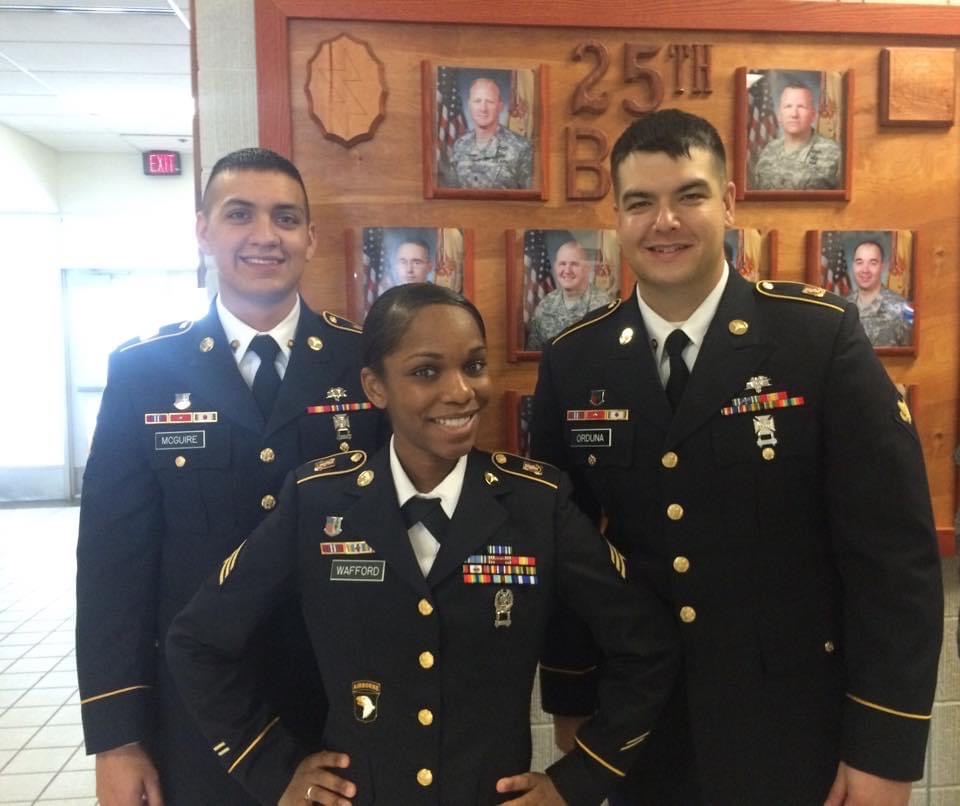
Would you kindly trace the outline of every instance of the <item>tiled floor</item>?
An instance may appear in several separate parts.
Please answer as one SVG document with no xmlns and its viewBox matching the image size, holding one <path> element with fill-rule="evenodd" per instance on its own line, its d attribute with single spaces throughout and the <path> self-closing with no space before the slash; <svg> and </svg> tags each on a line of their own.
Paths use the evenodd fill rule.
<svg viewBox="0 0 960 806">
<path fill-rule="evenodd" d="M 30 508 L 26 509 L 0 509 L 0 804 L 43 804 L 47 806 L 95 806 L 93 760 L 84 756 L 74 658 L 74 581 L 77 508 Z"/>
</svg>

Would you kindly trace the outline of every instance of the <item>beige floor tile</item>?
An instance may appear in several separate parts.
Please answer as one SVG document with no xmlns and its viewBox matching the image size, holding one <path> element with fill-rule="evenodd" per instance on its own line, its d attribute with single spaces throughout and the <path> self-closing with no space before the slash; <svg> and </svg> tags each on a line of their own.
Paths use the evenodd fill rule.
<svg viewBox="0 0 960 806">
<path fill-rule="evenodd" d="M 68 704 L 61 707 L 50 719 L 47 724 L 52 725 L 69 725 L 74 724 L 79 725 L 82 721 L 80 704 Z"/>
<path fill-rule="evenodd" d="M 39 748 L 20 750 L 4 769 L 4 774 L 13 773 L 31 773 L 46 772 L 57 773 L 63 768 L 74 752 L 71 748 Z"/>
<path fill-rule="evenodd" d="M 11 750 L 0 750 L 0 771 L 2 771 L 7 763 L 13 758 L 17 751 Z"/>
<path fill-rule="evenodd" d="M 67 702 L 77 689 L 70 687 L 64 687 L 62 688 L 34 688 L 24 693 L 23 695 L 16 703 L 17 707 L 26 706 L 41 706 L 45 705 L 60 706 Z"/>
<path fill-rule="evenodd" d="M 22 707 L 19 704 L 6 710 L 0 717 L 0 728 L 9 728 L 31 726 L 43 726 L 57 710 L 57 706 L 44 706 Z"/>
<path fill-rule="evenodd" d="M 83 739 L 81 725 L 55 725 L 40 728 L 27 744 L 28 747 L 78 747 Z"/>
<path fill-rule="evenodd" d="M 59 672 L 53 671 L 45 674 L 35 685 L 42 688 L 77 686 L 77 676 L 76 672 Z"/>
<path fill-rule="evenodd" d="M 95 781 L 95 774 L 93 770 L 79 770 L 81 771 L 60 772 L 54 779 L 43 793 L 43 799 L 74 798 L 94 795 L 96 790 Z"/>
<path fill-rule="evenodd" d="M 65 766 L 63 771 L 90 770 L 95 769 L 95 755 L 87 755 L 84 748 L 80 747 L 75 751 L 73 755 Z"/>
<path fill-rule="evenodd" d="M 0 749 L 5 750 L 18 750 L 25 746 L 37 731 L 36 727 L 19 727 L 15 728 L 0 728 Z"/>
<path fill-rule="evenodd" d="M 0 709 L 4 709 L 12 705 L 18 701 L 27 693 L 27 689 L 2 689 L 0 692 Z"/>
<path fill-rule="evenodd" d="M 0 803 L 38 798 L 47 785 L 52 780 L 53 775 L 49 773 L 27 773 L 29 774 L 10 775 L 4 774 L 0 775 Z"/>
<path fill-rule="evenodd" d="M 35 673 L 4 673 L 0 674 L 0 690 L 13 689 L 25 689 L 34 686 L 41 678 L 43 674 L 34 672 Z"/>
<path fill-rule="evenodd" d="M 960 806 L 960 787 L 951 787 L 949 788 L 937 788 L 931 789 L 929 802 L 929 806 Z"/>
<path fill-rule="evenodd" d="M 20 657 L 24 654 L 24 647 L 12 645 L 10 646 L 6 646 L 0 645 L 0 661 L 14 660 Z"/>
<path fill-rule="evenodd" d="M 26 673 L 39 672 L 44 673 L 52 671 L 59 661 L 55 658 L 23 657 L 16 660 L 4 670 L 4 674 L 11 673 Z"/>
</svg>

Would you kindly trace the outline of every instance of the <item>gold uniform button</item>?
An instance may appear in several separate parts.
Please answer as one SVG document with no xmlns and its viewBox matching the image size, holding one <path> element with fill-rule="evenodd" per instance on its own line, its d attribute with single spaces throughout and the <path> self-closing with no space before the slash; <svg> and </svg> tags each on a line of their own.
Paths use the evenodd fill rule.
<svg viewBox="0 0 960 806">
<path fill-rule="evenodd" d="M 308 347 L 313 351 L 318 351 L 322 350 L 323 346 L 322 340 L 318 337 L 314 336 L 310 336 L 307 340 Z"/>
<path fill-rule="evenodd" d="M 662 455 L 661 460 L 661 464 L 668 469 L 672 469 L 677 466 L 679 459 L 678 455 L 674 451 L 670 451 Z"/>
<path fill-rule="evenodd" d="M 668 506 L 666 512 L 668 518 L 673 521 L 678 521 L 684 517 L 684 509 L 680 504 L 674 503 Z"/>
<path fill-rule="evenodd" d="M 428 709 L 422 709 L 418 711 L 418 720 L 421 725 L 426 726 L 430 726 L 432 723 L 434 718 L 432 712 Z"/>
<path fill-rule="evenodd" d="M 259 457 L 262 463 L 271 463 L 276 459 L 275 452 L 270 448 L 265 448 L 259 452 Z"/>
<path fill-rule="evenodd" d="M 424 651 L 419 656 L 419 663 L 422 669 L 429 669 L 433 667 L 434 663 L 434 657 L 432 653 L 428 651 Z"/>
<path fill-rule="evenodd" d="M 687 557 L 681 556 L 677 556 L 673 561 L 673 568 L 677 573 L 684 574 L 690 569 L 690 563 Z"/>
<path fill-rule="evenodd" d="M 775 451 L 772 447 L 764 447 L 761 453 L 763 459 L 767 461 L 772 461 L 775 457 Z"/>
<path fill-rule="evenodd" d="M 695 609 L 690 606 L 685 606 L 680 609 L 680 617 L 681 621 L 688 624 L 694 622 L 697 616 Z"/>
<path fill-rule="evenodd" d="M 835 643 L 829 640 L 824 643 L 824 649 L 827 654 L 831 654 L 835 652 Z"/>
<path fill-rule="evenodd" d="M 431 785 L 433 781 L 433 774 L 429 769 L 423 768 L 418 771 L 416 776 L 418 784 L 424 787 L 427 787 Z"/>
<path fill-rule="evenodd" d="M 348 442 L 344 441 L 339 444 L 339 449 L 341 452 L 345 452 L 349 450 L 350 446 Z"/>
<path fill-rule="evenodd" d="M 276 499 L 273 495 L 267 494 L 262 497 L 260 503 L 262 509 L 269 511 L 276 507 Z"/>
<path fill-rule="evenodd" d="M 180 468 L 184 467 L 187 463 L 187 458 L 181 455 L 176 457 L 174 461 L 176 467 Z"/>
<path fill-rule="evenodd" d="M 589 454 L 591 455 L 588 455 L 587 461 L 590 466 L 595 466 L 597 462 L 597 457 L 593 454 Z"/>
<path fill-rule="evenodd" d="M 432 614 L 434 609 L 430 602 L 425 599 L 420 599 L 418 603 L 418 612 L 424 616 L 428 616 Z"/>
<path fill-rule="evenodd" d="M 205 337 L 200 341 L 198 346 L 201 352 L 207 353 L 213 350 L 215 343 L 213 338 L 209 337 Z"/>
</svg>

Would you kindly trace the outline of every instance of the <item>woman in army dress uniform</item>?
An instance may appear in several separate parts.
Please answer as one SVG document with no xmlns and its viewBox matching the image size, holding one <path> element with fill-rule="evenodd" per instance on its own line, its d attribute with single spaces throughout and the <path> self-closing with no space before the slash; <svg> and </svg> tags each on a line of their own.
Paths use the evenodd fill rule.
<svg viewBox="0 0 960 806">
<path fill-rule="evenodd" d="M 653 593 L 625 582 L 627 570 L 622 559 L 569 500 L 569 480 L 553 467 L 500 452 L 475 451 L 479 415 L 490 395 L 483 322 L 477 309 L 460 295 L 431 284 L 408 284 L 387 291 L 370 309 L 363 338 L 363 386 L 371 402 L 388 413 L 395 433 L 389 445 L 370 458 L 362 451 L 348 451 L 305 464 L 288 479 L 277 511 L 226 560 L 173 625 L 166 645 L 176 679 L 214 751 L 232 774 L 265 803 L 382 804 L 596 804 L 633 763 L 676 674 L 677 644 L 671 619 Z M 586 619 L 605 653 L 598 712 L 578 731 L 576 748 L 542 774 L 529 772 L 531 750 L 529 720 L 530 694 L 541 645 L 554 600 L 561 599 Z M 247 666 L 247 642 L 278 597 L 299 595 L 330 705 L 324 752 L 308 755 L 258 697 Z"/>
</svg>

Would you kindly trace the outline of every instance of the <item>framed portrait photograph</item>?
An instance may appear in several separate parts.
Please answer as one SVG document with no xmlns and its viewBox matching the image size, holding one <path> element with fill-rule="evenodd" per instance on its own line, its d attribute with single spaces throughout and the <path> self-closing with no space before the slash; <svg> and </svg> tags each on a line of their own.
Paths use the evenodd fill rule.
<svg viewBox="0 0 960 806">
<path fill-rule="evenodd" d="M 545 200 L 547 196 L 545 109 L 546 67 L 525 68 L 436 65 L 424 60 L 422 67 L 424 197 L 429 198 L 507 199 Z"/>
<path fill-rule="evenodd" d="M 380 294 L 395 285 L 412 282 L 430 282 L 450 288 L 471 298 L 473 292 L 473 252 L 472 231 L 455 228 L 399 227 L 365 227 L 358 230 L 345 230 L 346 271 L 348 315 L 357 322 L 363 321 L 370 307 Z"/>
<path fill-rule="evenodd" d="M 623 270 L 620 246 L 614 230 L 549 229 L 508 230 L 506 236 L 508 361 L 538 360 L 545 345 L 564 329 L 583 318 L 588 312 L 608 304 L 630 288 L 633 275 Z"/>
<path fill-rule="evenodd" d="M 740 275 L 750 282 L 757 282 L 776 278 L 777 240 L 777 230 L 771 230 L 765 233 L 753 228 L 735 228 L 726 230 L 724 237 L 724 256 L 729 265 L 738 271 Z"/>
<path fill-rule="evenodd" d="M 918 347 L 916 320 L 916 301 L 919 283 L 916 269 L 917 233 L 909 230 L 826 230 L 807 232 L 807 281 L 825 288 L 857 305 L 863 327 L 877 352 L 881 354 L 916 354 Z"/>
<path fill-rule="evenodd" d="M 738 199 L 755 200 L 830 199 L 850 200 L 851 178 L 853 71 L 840 72 L 799 69 L 759 69 L 740 67 L 736 72 L 734 180 Z"/>
<path fill-rule="evenodd" d="M 504 446 L 505 450 L 524 456 L 530 457 L 530 426 L 532 417 L 533 401 L 533 395 L 511 390 L 504 391 L 503 402 Z"/>
</svg>

